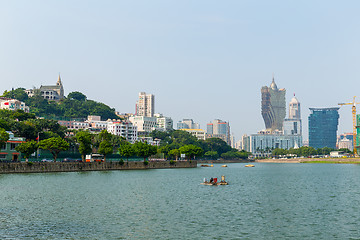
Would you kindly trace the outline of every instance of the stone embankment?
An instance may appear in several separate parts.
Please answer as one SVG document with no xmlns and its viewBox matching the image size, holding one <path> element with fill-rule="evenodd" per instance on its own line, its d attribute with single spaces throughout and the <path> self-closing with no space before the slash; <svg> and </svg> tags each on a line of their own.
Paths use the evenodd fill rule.
<svg viewBox="0 0 360 240">
<path fill-rule="evenodd" d="M 162 162 L 149 162 L 146 164 L 143 162 L 123 162 L 125 163 L 117 162 L 91 162 L 87 163 L 81 162 L 34 162 L 4 163 L 0 163 L 0 173 L 35 173 L 58 172 L 67 172 L 90 171 L 98 171 L 121 170 L 132 170 L 155 169 L 178 168 L 197 168 L 197 161 L 182 161 L 174 162 L 170 163 L 170 161 L 164 161 Z"/>
</svg>

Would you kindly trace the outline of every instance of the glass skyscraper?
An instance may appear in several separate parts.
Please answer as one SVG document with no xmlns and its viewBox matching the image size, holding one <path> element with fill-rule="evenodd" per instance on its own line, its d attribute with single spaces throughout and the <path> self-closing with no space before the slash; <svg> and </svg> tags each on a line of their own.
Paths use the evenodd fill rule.
<svg viewBox="0 0 360 240">
<path fill-rule="evenodd" d="M 336 147 L 339 113 L 338 114 L 339 107 L 335 107 L 331 108 L 310 108 L 311 113 L 308 119 L 309 121 L 309 147 L 320 148 L 327 147 L 336 149 Z"/>
</svg>

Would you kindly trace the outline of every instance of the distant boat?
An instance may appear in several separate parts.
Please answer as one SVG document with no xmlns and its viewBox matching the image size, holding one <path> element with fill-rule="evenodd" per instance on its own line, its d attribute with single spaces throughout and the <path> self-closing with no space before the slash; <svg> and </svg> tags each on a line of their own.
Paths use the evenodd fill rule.
<svg viewBox="0 0 360 240">
<path fill-rule="evenodd" d="M 199 166 L 203 167 L 210 167 L 210 166 L 206 164 L 203 164 Z"/>
<path fill-rule="evenodd" d="M 227 165 L 223 165 L 220 167 L 227 167 Z"/>
<path fill-rule="evenodd" d="M 249 164 L 245 165 L 245 167 L 254 167 L 256 166 L 252 164 Z"/>
</svg>

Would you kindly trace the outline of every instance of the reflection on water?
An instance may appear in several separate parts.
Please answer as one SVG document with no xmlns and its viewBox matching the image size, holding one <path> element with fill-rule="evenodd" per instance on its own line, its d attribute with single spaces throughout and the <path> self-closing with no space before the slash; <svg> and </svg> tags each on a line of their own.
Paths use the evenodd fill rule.
<svg viewBox="0 0 360 240">
<path fill-rule="evenodd" d="M 213 168 L 151 170 L 141 171 L 121 171 L 0 175 L 1 188 L 0 195 L 0 235 L 2 239 L 66 239 L 246 239 L 355 239 L 359 237 L 360 165 L 319 164 L 290 164 L 258 163 L 255 168 L 245 168 L 243 164 L 228 164 L 228 169 L 216 164 Z M 205 186 L 200 184 L 203 178 L 219 177 L 224 174 L 230 186 Z"/>
</svg>

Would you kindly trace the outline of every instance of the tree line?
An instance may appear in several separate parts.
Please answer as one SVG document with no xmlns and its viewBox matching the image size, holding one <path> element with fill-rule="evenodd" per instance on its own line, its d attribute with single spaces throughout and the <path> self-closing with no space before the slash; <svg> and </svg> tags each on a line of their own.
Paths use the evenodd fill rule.
<svg viewBox="0 0 360 240">
<path fill-rule="evenodd" d="M 277 148 L 271 151 L 272 156 L 277 156 L 275 157 L 284 156 L 289 156 L 306 157 L 319 155 L 318 156 L 328 155 L 333 151 L 342 151 L 346 153 L 352 153 L 349 149 L 345 148 L 341 149 L 334 149 L 327 147 L 315 149 L 315 148 L 307 146 L 303 146 L 297 149 L 287 149 L 289 150 Z"/>
</svg>

